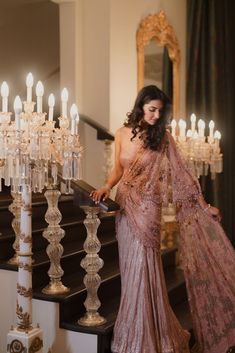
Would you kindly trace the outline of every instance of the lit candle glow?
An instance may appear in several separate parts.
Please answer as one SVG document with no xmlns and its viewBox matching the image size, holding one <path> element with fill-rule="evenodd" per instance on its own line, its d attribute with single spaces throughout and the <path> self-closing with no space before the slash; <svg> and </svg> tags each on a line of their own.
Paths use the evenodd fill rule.
<svg viewBox="0 0 235 353">
<path fill-rule="evenodd" d="M 213 135 L 215 124 L 213 120 L 212 119 L 209 123 L 209 137 L 212 138 L 213 138 Z"/>
<path fill-rule="evenodd" d="M 77 104 L 72 104 L 70 111 L 71 121 L 71 135 L 75 135 L 76 131 L 76 120 L 78 113 L 78 109 L 76 105 Z"/>
<path fill-rule="evenodd" d="M 187 132 L 186 137 L 188 138 L 192 138 L 193 137 L 193 133 L 191 129 L 190 128 Z"/>
<path fill-rule="evenodd" d="M 7 112 L 8 110 L 8 103 L 9 89 L 8 85 L 5 80 L 1 85 L 1 89 L 2 103 L 2 112 Z"/>
<path fill-rule="evenodd" d="M 53 94 L 50 94 L 48 99 L 49 111 L 48 119 L 49 121 L 53 121 L 53 113 L 55 102 L 55 98 Z"/>
<path fill-rule="evenodd" d="M 186 129 L 186 122 L 182 119 L 180 119 L 179 122 L 180 136 L 181 137 L 185 137 Z"/>
<path fill-rule="evenodd" d="M 221 134 L 217 129 L 214 134 L 215 143 L 215 147 L 218 148 L 219 148 L 220 141 L 221 137 Z"/>
<path fill-rule="evenodd" d="M 31 72 L 27 75 L 26 79 L 27 93 L 27 102 L 32 102 L 32 89 L 34 81 L 32 73 Z"/>
<path fill-rule="evenodd" d="M 199 119 L 198 124 L 198 133 L 199 137 L 204 137 L 205 129 L 205 122 L 201 119 Z"/>
<path fill-rule="evenodd" d="M 195 129 L 196 119 L 196 115 L 193 113 L 191 116 L 190 121 L 191 119 L 191 130 L 194 134 Z"/>
<path fill-rule="evenodd" d="M 174 118 L 171 122 L 171 132 L 173 137 L 175 138 L 175 132 L 177 124 L 176 120 Z"/>
<path fill-rule="evenodd" d="M 14 101 L 15 120 L 16 130 L 20 131 L 20 117 L 22 110 L 22 104 L 21 100 L 19 96 L 16 96 L 15 100 Z"/>
<path fill-rule="evenodd" d="M 67 110 L 68 94 L 68 90 L 65 88 L 64 87 L 61 93 L 62 109 L 62 116 L 67 117 Z"/>
<path fill-rule="evenodd" d="M 42 113 L 42 98 L 44 93 L 44 89 L 43 85 L 41 81 L 38 81 L 37 85 L 36 86 L 37 105 L 37 113 Z"/>
</svg>

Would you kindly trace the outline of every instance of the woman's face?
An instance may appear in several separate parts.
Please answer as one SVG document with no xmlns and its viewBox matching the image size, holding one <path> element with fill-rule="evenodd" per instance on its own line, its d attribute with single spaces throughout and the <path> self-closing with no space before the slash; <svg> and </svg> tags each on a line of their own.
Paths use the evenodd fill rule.
<svg viewBox="0 0 235 353">
<path fill-rule="evenodd" d="M 145 122 L 146 122 L 150 125 L 155 125 L 156 121 L 160 118 L 161 114 L 161 111 L 163 107 L 163 102 L 160 100 L 152 100 L 145 104 L 144 104 L 143 108 L 144 114 L 143 118 Z"/>
</svg>

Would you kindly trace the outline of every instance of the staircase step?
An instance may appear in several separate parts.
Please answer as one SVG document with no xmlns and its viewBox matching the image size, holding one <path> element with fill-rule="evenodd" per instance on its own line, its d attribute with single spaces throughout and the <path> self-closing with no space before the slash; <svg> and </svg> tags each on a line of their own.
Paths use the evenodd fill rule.
<svg viewBox="0 0 235 353">
<path fill-rule="evenodd" d="M 85 253 L 83 249 L 79 248 L 79 249 L 74 248 L 72 243 L 71 243 L 67 253 L 64 254 L 61 259 L 61 266 L 64 271 L 64 275 L 62 278 L 63 283 L 67 286 L 71 287 L 72 292 L 76 291 L 78 286 L 80 292 L 80 287 L 84 289 L 83 279 L 86 272 L 80 267 L 81 260 L 85 257 Z M 106 277 L 106 269 L 108 270 L 108 274 L 111 272 L 119 273 L 118 266 L 118 249 L 116 240 L 113 238 L 113 234 L 107 234 L 106 238 L 102 239 L 102 245 L 101 249 L 99 253 L 100 258 L 103 259 L 105 264 L 109 264 L 109 266 L 105 266 L 101 269 L 100 274 L 103 278 L 103 271 Z M 35 263 L 33 271 L 33 286 L 35 289 L 35 293 L 38 292 L 38 288 L 40 289 L 49 283 L 49 278 L 47 274 L 50 264 L 48 257 L 44 262 Z M 60 299 L 61 296 L 58 297 L 54 296 L 54 300 Z M 47 300 L 45 296 L 41 298 Z M 43 258 L 45 258 L 45 254 L 43 253 Z M 75 242 L 74 246 L 78 246 Z"/>
<path fill-rule="evenodd" d="M 44 219 L 48 206 L 44 194 L 33 195 L 33 213 L 32 228 L 34 261 L 33 268 L 33 297 L 42 300 L 59 302 L 60 314 L 60 327 L 66 329 L 79 332 L 90 333 L 98 335 L 98 353 L 110 353 L 110 340 L 119 305 L 121 288 L 118 260 L 118 246 L 115 234 L 115 212 L 100 214 L 101 223 L 98 229 L 98 237 L 102 245 L 99 255 L 104 261 L 104 266 L 99 272 L 101 283 L 98 293 L 99 298 L 102 304 L 99 313 L 107 319 L 106 323 L 97 327 L 84 327 L 78 324 L 78 319 L 85 314 L 84 302 L 87 294 L 83 281 L 86 272 L 80 267 L 80 262 L 86 256 L 83 246 L 86 236 L 86 230 L 83 223 L 85 215 L 82 209 L 74 205 L 73 196 L 62 196 L 59 201 L 59 209 L 62 214 L 61 226 L 65 231 L 65 235 L 61 242 L 64 248 L 61 260 L 61 266 L 64 272 L 62 283 L 70 288 L 70 292 L 63 295 L 47 295 L 42 293 L 42 289 L 49 283 L 48 271 L 51 264 L 46 253 L 48 242 L 42 235 L 43 231 L 48 225 Z M 162 259 L 169 299 L 171 305 L 182 325 L 187 329 L 191 329 L 192 325 L 187 300 L 187 296 L 184 277 L 182 271 L 176 267 L 177 245 L 169 249 L 162 250 Z M 0 236 L 0 268 L 5 268 L 17 270 L 16 266 L 9 265 L 5 262 L 13 255 L 12 245 L 14 241 L 14 233 L 10 225 L 13 217 L 8 208 L 12 200 L 6 193 L 0 202 Z"/>
<path fill-rule="evenodd" d="M 92 329 L 88 328 L 80 327 L 80 325 L 74 324 L 83 314 L 85 310 L 83 304 L 86 296 L 84 292 L 82 296 L 80 296 L 80 293 L 74 294 L 74 295 L 71 301 L 67 300 L 61 301 L 61 321 L 63 322 L 62 327 L 66 328 L 70 327 L 70 329 L 80 332 L 90 332 L 98 334 L 106 334 L 113 326 L 115 319 L 114 311 L 116 311 L 116 315 L 118 310 L 120 295 L 120 278 L 116 277 L 112 280 L 116 282 L 105 281 L 105 287 L 103 284 L 99 289 L 99 293 L 98 293 L 102 306 L 99 312 L 107 318 L 107 323 L 101 326 Z M 168 291 L 169 299 L 172 306 L 178 305 L 180 301 L 181 302 L 187 299 L 184 280 L 182 270 L 173 267 L 171 271 L 167 270 L 166 279 L 166 283 Z M 70 320 L 67 319 L 72 317 L 72 319 Z M 68 307 L 71 306 L 71 309 Z M 177 300 L 175 299 L 177 296 Z M 65 314 L 67 311 L 67 315 Z"/>
</svg>

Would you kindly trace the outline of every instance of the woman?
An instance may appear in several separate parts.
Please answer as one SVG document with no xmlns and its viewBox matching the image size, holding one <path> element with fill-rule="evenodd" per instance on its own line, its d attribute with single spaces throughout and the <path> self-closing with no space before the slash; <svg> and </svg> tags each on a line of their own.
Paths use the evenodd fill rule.
<svg viewBox="0 0 235 353">
<path fill-rule="evenodd" d="M 93 200 L 97 202 L 108 197 L 112 187 L 120 181 L 117 192 L 116 199 L 120 206 L 120 211 L 116 220 L 116 228 L 119 247 L 119 255 L 122 290 L 120 306 L 114 329 L 112 348 L 113 353 L 189 353 L 188 342 L 189 334 L 182 329 L 169 304 L 160 255 L 161 209 L 162 203 L 166 201 L 168 177 L 170 170 L 173 187 L 173 200 L 177 207 L 177 215 L 180 226 L 180 247 L 181 262 L 185 275 L 195 334 L 200 351 L 204 353 L 225 353 L 228 348 L 235 344 L 235 276 L 234 251 L 218 222 L 219 210 L 206 204 L 202 196 L 198 181 L 191 175 L 177 149 L 174 140 L 166 129 L 171 107 L 169 100 L 163 92 L 154 86 L 146 86 L 139 92 L 133 109 L 123 127 L 118 130 L 115 137 L 115 166 L 105 186 L 91 193 Z"/>
</svg>

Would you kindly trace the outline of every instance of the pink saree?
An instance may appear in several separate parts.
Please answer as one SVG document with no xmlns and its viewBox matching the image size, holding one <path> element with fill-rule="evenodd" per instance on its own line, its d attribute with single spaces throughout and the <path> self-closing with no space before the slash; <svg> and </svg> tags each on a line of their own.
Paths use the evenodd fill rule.
<svg viewBox="0 0 235 353">
<path fill-rule="evenodd" d="M 199 185 L 196 179 L 192 177 L 176 148 L 175 144 L 169 133 L 167 133 L 162 149 L 158 152 L 140 148 L 134 161 L 130 161 L 119 184 L 116 199 L 122 208 L 116 220 L 116 227 L 119 251 L 122 291 L 119 311 L 115 325 L 112 346 L 112 353 L 189 353 L 188 343 L 189 335 L 180 325 L 169 304 L 161 260 L 160 251 L 161 207 L 167 196 L 167 180 L 170 168 L 173 185 L 173 200 L 177 205 L 180 228 L 180 254 L 181 264 L 184 271 L 195 333 L 200 353 L 226 353 L 229 347 L 235 344 L 235 261 L 234 251 L 221 226 L 202 210 L 198 202 L 201 193 Z"/>
</svg>

